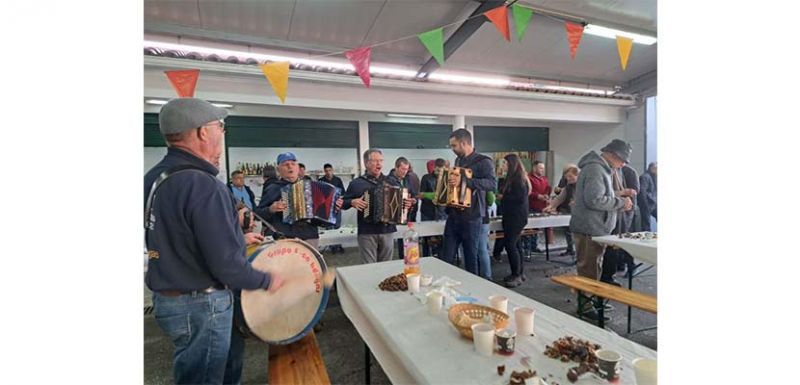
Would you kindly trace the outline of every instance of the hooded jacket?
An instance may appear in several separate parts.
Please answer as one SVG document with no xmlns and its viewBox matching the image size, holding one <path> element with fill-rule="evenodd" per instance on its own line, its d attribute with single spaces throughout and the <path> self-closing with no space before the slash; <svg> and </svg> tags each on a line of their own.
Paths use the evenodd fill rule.
<svg viewBox="0 0 800 385">
<path fill-rule="evenodd" d="M 306 221 L 299 221 L 292 224 L 288 224 L 283 221 L 283 212 L 270 213 L 269 208 L 273 203 L 282 199 L 281 191 L 283 187 L 294 183 L 282 179 L 278 179 L 265 187 L 260 201 L 254 212 L 263 218 L 279 231 L 288 237 L 292 238 L 295 237 L 303 240 L 319 238 L 319 233 L 317 227 Z"/>
<path fill-rule="evenodd" d="M 575 201 L 570 222 L 570 228 L 573 232 L 593 236 L 609 235 L 616 226 L 617 211 L 624 207 L 624 200 L 615 196 L 612 179 L 612 170 L 608 163 L 599 155 L 595 152 L 591 151 L 580 159 L 578 166 L 581 170 L 576 184 Z"/>
</svg>

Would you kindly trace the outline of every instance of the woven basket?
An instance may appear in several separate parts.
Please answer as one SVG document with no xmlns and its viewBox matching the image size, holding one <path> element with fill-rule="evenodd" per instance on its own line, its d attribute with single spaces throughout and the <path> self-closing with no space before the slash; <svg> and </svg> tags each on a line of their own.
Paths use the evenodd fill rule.
<svg viewBox="0 0 800 385">
<path fill-rule="evenodd" d="M 474 338 L 473 337 L 471 326 L 476 323 L 480 323 L 487 314 L 491 315 L 496 330 L 505 328 L 508 324 L 509 316 L 506 314 L 490 307 L 479 305 L 462 303 L 454 305 L 450 308 L 448 315 L 450 321 L 463 337 L 470 339 Z"/>
</svg>

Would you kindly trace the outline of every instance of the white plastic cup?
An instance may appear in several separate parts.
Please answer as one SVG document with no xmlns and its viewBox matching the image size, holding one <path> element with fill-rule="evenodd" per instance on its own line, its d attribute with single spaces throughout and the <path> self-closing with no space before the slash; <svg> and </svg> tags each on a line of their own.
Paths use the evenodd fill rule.
<svg viewBox="0 0 800 385">
<path fill-rule="evenodd" d="M 443 294 L 440 292 L 431 292 L 427 297 L 427 305 L 429 314 L 433 315 L 437 315 L 441 310 L 443 306 Z"/>
<path fill-rule="evenodd" d="M 516 329 L 518 336 L 529 336 L 534 334 L 534 317 L 535 313 L 533 309 L 525 307 L 518 307 L 514 309 L 514 316 L 516 325 Z"/>
<path fill-rule="evenodd" d="M 644 358 L 637 358 L 632 361 L 635 373 L 636 385 L 657 385 L 657 361 L 652 359 Z"/>
<path fill-rule="evenodd" d="M 434 276 L 425 274 L 421 276 L 421 285 L 424 286 L 430 286 L 433 280 L 433 277 Z"/>
<path fill-rule="evenodd" d="M 409 292 L 414 293 L 419 292 L 420 288 L 420 274 L 419 274 L 413 273 L 415 274 L 411 274 L 407 275 L 407 280 Z"/>
<path fill-rule="evenodd" d="M 507 314 L 508 298 L 504 296 L 500 295 L 493 295 L 488 298 L 490 302 L 491 307 L 503 313 Z"/>
<path fill-rule="evenodd" d="M 472 324 L 473 340 L 475 349 L 478 354 L 485 356 L 492 356 L 495 345 L 495 329 L 493 325 L 485 323 L 478 323 L 473 325 Z"/>
</svg>

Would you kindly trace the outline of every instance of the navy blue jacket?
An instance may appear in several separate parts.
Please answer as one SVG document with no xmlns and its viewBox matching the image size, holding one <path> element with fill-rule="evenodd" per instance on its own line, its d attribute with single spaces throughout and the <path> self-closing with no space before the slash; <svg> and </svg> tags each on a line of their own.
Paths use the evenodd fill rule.
<svg viewBox="0 0 800 385">
<path fill-rule="evenodd" d="M 472 191 L 472 203 L 470 207 L 465 209 L 460 209 L 452 207 L 448 207 L 448 221 L 452 220 L 459 221 L 469 221 L 481 218 L 485 216 L 487 211 L 486 198 L 487 191 L 497 191 L 497 183 L 494 171 L 494 165 L 492 159 L 473 150 L 473 153 L 464 158 L 458 157 L 455 162 L 455 166 L 471 169 L 473 173 L 472 178 L 468 179 L 466 184 Z"/>
<path fill-rule="evenodd" d="M 344 202 L 342 209 L 348 209 L 352 207 L 351 203 L 353 198 L 361 198 L 365 192 L 381 183 L 385 182 L 391 185 L 397 185 L 382 174 L 377 179 L 365 173 L 354 180 L 349 184 L 343 198 Z M 375 223 L 369 223 L 365 222 L 361 211 L 358 211 L 357 216 L 358 235 L 375 234 L 384 234 L 396 232 L 396 226 L 387 224 Z"/>
<path fill-rule="evenodd" d="M 421 221 L 434 221 L 443 220 L 447 218 L 445 207 L 434 205 L 433 201 L 428 199 L 423 199 L 420 205 L 421 207 Z M 435 192 L 436 174 L 429 173 L 422 176 L 420 187 L 421 192 Z"/>
<path fill-rule="evenodd" d="M 293 238 L 298 238 L 303 240 L 319 238 L 318 228 L 307 221 L 302 221 L 296 222 L 290 225 L 283 221 L 283 212 L 270 213 L 269 206 L 282 199 L 281 190 L 284 186 L 294 184 L 284 179 L 280 179 L 268 185 L 264 190 L 259 204 L 255 210 L 255 213 L 263 218 L 279 231 L 288 237 Z"/>
<path fill-rule="evenodd" d="M 147 230 L 147 249 L 158 254 L 157 258 L 151 257 L 145 279 L 147 286 L 153 291 L 176 290 L 183 291 L 200 290 L 213 286 L 225 285 L 234 289 L 256 289 L 269 287 L 270 275 L 252 268 L 245 256 L 245 245 L 242 231 L 239 225 L 235 202 L 230 191 L 224 183 L 215 178 L 219 171 L 216 167 L 188 152 L 175 148 L 168 148 L 167 155 L 144 176 L 144 200 L 145 204 L 153 183 L 162 172 L 180 165 L 192 165 L 202 170 L 181 171 L 168 179 L 159 187 L 152 206 L 154 222 L 152 230 Z"/>
</svg>

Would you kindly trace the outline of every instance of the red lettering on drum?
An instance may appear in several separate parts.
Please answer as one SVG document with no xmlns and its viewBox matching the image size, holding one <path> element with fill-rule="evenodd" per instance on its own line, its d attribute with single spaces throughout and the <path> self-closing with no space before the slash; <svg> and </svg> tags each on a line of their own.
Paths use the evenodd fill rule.
<svg viewBox="0 0 800 385">
<path fill-rule="evenodd" d="M 318 277 L 314 280 L 316 293 L 320 293 L 321 289 L 321 285 L 320 280 Z"/>
</svg>

